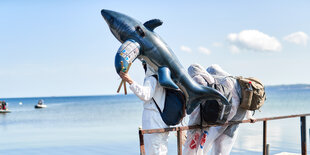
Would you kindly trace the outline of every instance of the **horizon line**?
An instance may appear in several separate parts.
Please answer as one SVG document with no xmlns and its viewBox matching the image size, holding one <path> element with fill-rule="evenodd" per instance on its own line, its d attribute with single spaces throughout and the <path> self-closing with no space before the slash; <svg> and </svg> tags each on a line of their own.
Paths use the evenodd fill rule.
<svg viewBox="0 0 310 155">
<path fill-rule="evenodd" d="M 117 93 L 113 94 L 96 94 L 80 95 L 59 95 L 43 96 L 27 96 L 15 97 L 17 96 L 13 97 L 0 97 L 0 99 L 5 99 L 22 98 L 41 98 L 39 97 L 43 98 L 58 97 L 85 97 L 102 96 L 116 96 L 125 95 L 122 93 Z M 300 84 L 280 84 L 270 85 L 266 85 L 265 88 L 268 87 L 283 86 L 302 85 L 306 85 L 310 86 L 310 84 L 302 83 L 298 83 Z M 129 93 L 126 95 L 133 95 L 133 93 Z"/>
</svg>

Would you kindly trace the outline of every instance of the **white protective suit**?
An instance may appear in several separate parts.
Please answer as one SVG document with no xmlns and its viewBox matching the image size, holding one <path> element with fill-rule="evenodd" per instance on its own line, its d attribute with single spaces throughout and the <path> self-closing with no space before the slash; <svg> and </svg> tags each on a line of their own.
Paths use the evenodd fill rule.
<svg viewBox="0 0 310 155">
<path fill-rule="evenodd" d="M 163 110 L 164 106 L 165 98 L 166 93 L 165 90 L 152 75 L 155 75 L 154 69 L 147 65 L 147 69 L 145 77 L 143 86 L 138 84 L 134 82 L 130 85 L 130 89 L 132 90 L 134 94 L 144 101 L 144 108 L 142 118 L 142 129 L 147 129 L 166 128 L 168 127 L 163 121 L 157 108 L 152 98 L 155 100 L 161 110 Z M 167 144 L 168 146 L 168 138 L 169 132 L 165 133 L 144 134 L 144 140 L 146 155 L 166 155 L 168 151 Z"/>
<path fill-rule="evenodd" d="M 229 126 L 219 126 L 201 130 L 202 129 L 189 130 L 187 133 L 187 139 L 185 143 L 183 153 L 186 155 L 193 155 L 200 154 L 198 155 L 206 154 L 210 151 L 213 145 L 212 154 L 217 155 L 227 155 L 229 154 L 236 139 L 238 130 L 238 125 L 231 125 Z M 232 93 L 232 98 L 231 102 L 232 104 L 232 108 L 229 115 L 227 121 L 232 121 L 243 120 L 247 113 L 247 118 L 250 118 L 250 113 L 243 109 L 239 108 L 240 102 L 240 88 L 236 80 L 230 77 L 227 77 L 231 75 L 224 71 L 221 67 L 217 65 L 213 65 L 208 68 L 207 71 L 201 66 L 197 64 L 189 66 L 188 71 L 191 77 L 198 83 L 202 85 L 207 86 L 212 83 L 216 82 L 222 85 L 228 89 Z M 201 123 L 200 110 L 200 106 L 198 106 L 192 113 L 189 118 L 189 122 L 188 125 L 195 125 Z"/>
</svg>

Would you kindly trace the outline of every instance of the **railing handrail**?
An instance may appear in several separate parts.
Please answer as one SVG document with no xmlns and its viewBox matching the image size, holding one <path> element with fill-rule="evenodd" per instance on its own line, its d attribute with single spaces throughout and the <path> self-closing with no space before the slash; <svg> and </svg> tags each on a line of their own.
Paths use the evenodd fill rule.
<svg viewBox="0 0 310 155">
<path fill-rule="evenodd" d="M 203 126 L 199 125 L 185 126 L 181 126 L 165 128 L 155 129 L 149 129 L 141 130 L 141 133 L 144 134 L 161 133 L 173 131 L 187 130 L 194 129 L 205 128 L 215 126 L 221 126 L 234 124 L 247 123 L 251 123 L 251 120 L 243 120 L 241 121 L 231 121 L 222 125 L 211 125 Z M 305 113 L 307 114 L 302 114 L 290 115 L 282 116 L 272 117 L 260 118 L 256 119 L 256 122 L 262 121 L 273 120 L 282 119 L 298 117 L 306 116 L 310 116 L 310 113 Z"/>
<path fill-rule="evenodd" d="M 182 155 L 182 130 L 198 129 L 210 127 L 215 126 L 219 126 L 235 124 L 246 123 L 252 123 L 251 120 L 244 120 L 240 121 L 231 121 L 227 123 L 220 125 L 210 125 L 204 126 L 200 125 L 186 126 L 180 126 L 167 128 L 155 129 L 149 129 L 141 130 L 143 129 L 139 128 L 140 151 L 140 155 L 145 155 L 144 142 L 143 134 L 161 133 L 165 132 L 176 131 L 177 133 L 177 141 L 178 155 Z M 289 118 L 300 117 L 301 129 L 301 151 L 302 155 L 307 155 L 306 133 L 306 116 L 310 116 L 310 112 L 306 114 L 302 114 L 290 115 L 273 117 L 259 118 L 254 121 L 256 122 L 263 121 L 263 155 L 267 155 L 269 151 L 268 152 L 269 144 L 267 144 L 267 121 L 269 120 L 273 120 L 284 119 Z"/>
</svg>

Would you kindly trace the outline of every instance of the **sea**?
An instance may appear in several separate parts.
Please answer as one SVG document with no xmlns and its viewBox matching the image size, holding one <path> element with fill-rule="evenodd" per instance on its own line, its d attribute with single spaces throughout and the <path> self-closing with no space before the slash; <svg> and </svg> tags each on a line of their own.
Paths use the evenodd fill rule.
<svg viewBox="0 0 310 155">
<path fill-rule="evenodd" d="M 122 155 L 135 155 L 139 154 L 139 140 L 138 129 L 141 125 L 143 104 L 134 94 L 129 95 L 89 96 L 47 97 L 9 98 L 0 98 L 7 102 L 12 113 L 0 114 L 0 155 L 39 155 L 43 154 L 62 155 Z M 281 86 L 269 87 L 266 88 L 267 99 L 260 111 L 256 111 L 254 117 L 258 118 L 298 114 L 310 113 L 310 87 L 302 85 L 294 87 Z M 270 146 L 270 154 L 276 154 L 286 152 L 300 154 L 301 150 L 300 121 L 300 117 L 287 119 L 267 121 L 267 142 Z M 257 122 L 250 124 L 241 124 L 239 127 L 239 134 L 231 153 L 233 155 L 258 155 L 262 154 L 263 144 L 263 122 Z M 171 132 L 169 139 L 168 154 L 173 155 L 177 154 L 177 142 L 175 132 Z M 40 99 L 44 100 L 48 108 L 40 109 L 35 109 L 34 106 Z M 309 148 L 309 123 L 310 118 L 307 118 L 307 147 Z M 184 122 L 186 124 L 187 117 Z"/>
</svg>

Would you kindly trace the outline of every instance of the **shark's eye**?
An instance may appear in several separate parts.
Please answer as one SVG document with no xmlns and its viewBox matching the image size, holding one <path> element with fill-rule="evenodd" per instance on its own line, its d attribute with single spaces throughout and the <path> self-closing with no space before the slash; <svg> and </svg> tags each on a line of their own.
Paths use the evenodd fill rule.
<svg viewBox="0 0 310 155">
<path fill-rule="evenodd" d="M 141 27 L 139 26 L 137 26 L 136 29 L 137 33 L 141 36 L 144 37 L 145 35 L 145 34 Z"/>
</svg>

